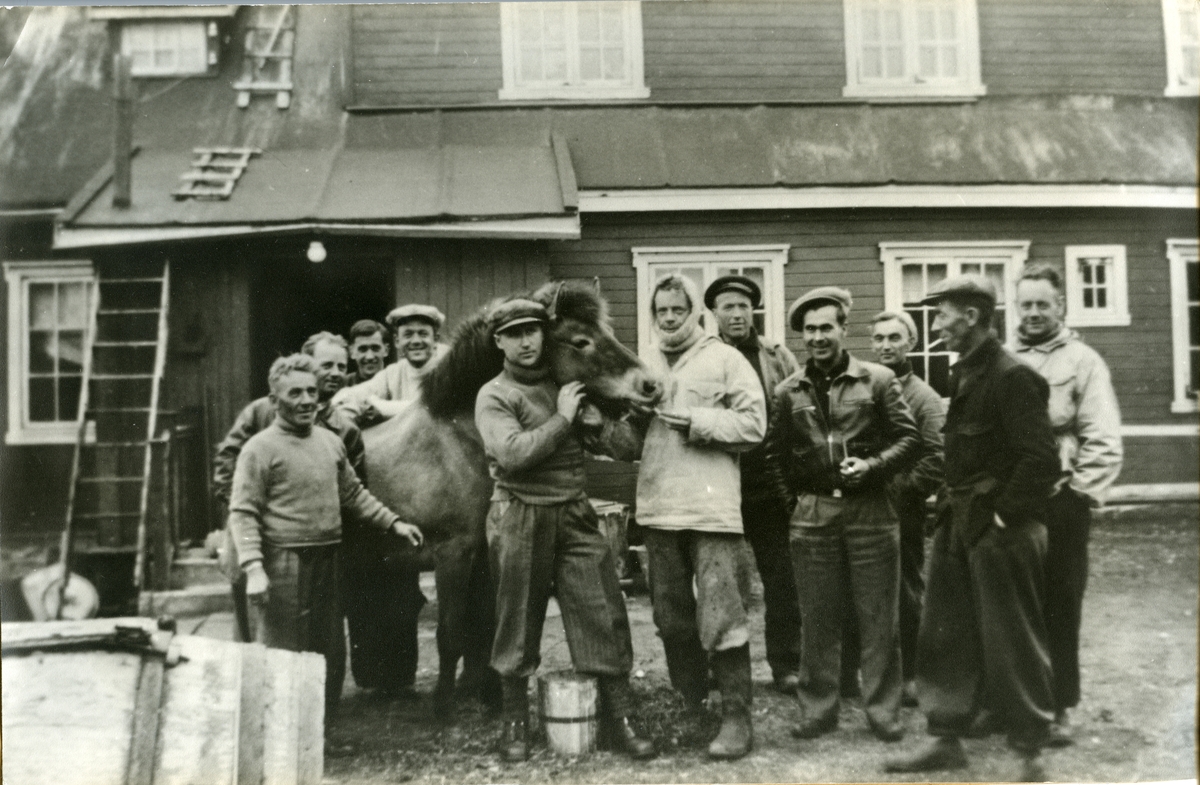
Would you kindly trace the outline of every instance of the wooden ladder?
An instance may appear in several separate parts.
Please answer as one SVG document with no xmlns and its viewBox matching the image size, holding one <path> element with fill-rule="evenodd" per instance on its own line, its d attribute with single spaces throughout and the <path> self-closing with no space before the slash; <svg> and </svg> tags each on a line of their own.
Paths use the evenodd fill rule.
<svg viewBox="0 0 1200 785">
<path fill-rule="evenodd" d="M 60 560 L 67 577 L 75 554 L 135 554 L 133 582 L 139 591 L 144 584 L 148 510 L 161 387 L 168 339 L 169 263 L 135 263 L 98 276 L 85 347 L 77 432 Z M 67 581 L 60 583 L 59 613 Z"/>
</svg>

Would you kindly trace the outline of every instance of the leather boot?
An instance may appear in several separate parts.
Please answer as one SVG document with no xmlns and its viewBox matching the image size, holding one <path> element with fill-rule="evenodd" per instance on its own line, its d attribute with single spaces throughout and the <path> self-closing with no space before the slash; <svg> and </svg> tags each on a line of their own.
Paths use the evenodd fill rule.
<svg viewBox="0 0 1200 785">
<path fill-rule="evenodd" d="M 731 760 L 743 757 L 753 747 L 753 735 L 750 711 L 752 695 L 752 689 L 749 644 L 737 648 L 714 653 L 712 660 L 722 697 L 722 723 L 718 734 L 708 747 L 708 757 L 723 760 Z"/>
<path fill-rule="evenodd" d="M 689 709 L 693 711 L 702 711 L 708 695 L 708 656 L 701 646 L 698 638 L 694 637 L 679 639 L 663 639 L 664 648 L 670 680 L 673 687 L 682 694 Z"/>
<path fill-rule="evenodd" d="M 653 742 L 639 735 L 631 720 L 632 712 L 632 698 L 627 676 L 608 676 L 602 675 L 598 678 L 600 689 L 601 711 L 601 719 L 604 733 L 601 735 L 609 749 L 625 753 L 635 760 L 643 760 L 652 758 L 657 754 Z"/>
<path fill-rule="evenodd" d="M 527 679 L 523 677 L 504 677 L 502 681 L 503 703 L 503 732 L 500 747 L 501 757 L 504 762 L 525 762 L 529 756 L 527 737 L 528 705 Z"/>
</svg>

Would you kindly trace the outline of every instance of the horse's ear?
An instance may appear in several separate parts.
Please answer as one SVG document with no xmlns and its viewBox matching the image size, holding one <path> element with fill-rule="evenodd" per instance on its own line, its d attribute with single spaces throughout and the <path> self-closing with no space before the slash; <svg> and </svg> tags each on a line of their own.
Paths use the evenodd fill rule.
<svg viewBox="0 0 1200 785">
<path fill-rule="evenodd" d="M 601 282 L 599 276 L 595 276 L 593 280 L 594 291 L 597 296 L 601 296 Z"/>
<path fill-rule="evenodd" d="M 565 282 L 566 281 L 560 281 L 555 287 L 549 304 L 547 308 L 547 311 L 550 321 L 553 322 L 557 320 L 557 310 L 558 300 Z"/>
</svg>

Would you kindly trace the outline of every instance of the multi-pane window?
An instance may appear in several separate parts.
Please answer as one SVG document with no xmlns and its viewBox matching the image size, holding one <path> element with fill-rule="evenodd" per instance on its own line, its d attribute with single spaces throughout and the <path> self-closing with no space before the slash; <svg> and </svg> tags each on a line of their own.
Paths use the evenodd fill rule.
<svg viewBox="0 0 1200 785">
<path fill-rule="evenodd" d="M 974 0 L 844 0 L 847 82 L 843 92 L 845 96 L 887 99 L 978 96 L 986 92 L 980 80 L 978 30 Z"/>
<path fill-rule="evenodd" d="M 716 278 L 728 275 L 743 275 L 758 283 L 763 296 L 761 305 L 752 316 L 757 333 L 777 341 L 784 340 L 784 312 L 783 267 L 786 263 L 789 245 L 764 245 L 754 246 L 677 247 L 668 248 L 644 247 L 633 249 L 634 265 L 637 270 L 638 338 L 639 352 L 652 346 L 651 299 L 655 285 L 666 276 L 676 274 L 692 279 L 701 295 Z M 704 326 L 711 335 L 717 332 L 715 318 L 705 310 Z"/>
<path fill-rule="evenodd" d="M 74 439 L 82 381 L 83 361 L 95 278 L 87 262 L 43 263 L 14 262 L 5 264 L 5 276 L 8 287 L 9 415 L 7 442 L 12 443 L 70 441 Z"/>
<path fill-rule="evenodd" d="M 499 95 L 501 99 L 579 98 L 642 98 L 650 92 L 644 87 L 640 3 L 622 0 L 589 1 L 580 2 L 514 2 L 501 4 L 503 73 L 504 83 Z"/>
<path fill-rule="evenodd" d="M 1128 308 L 1126 250 L 1124 245 L 1092 245 L 1086 246 L 1067 246 L 1065 250 L 1065 279 L 1067 303 L 1066 322 L 1069 326 L 1127 326 L 1131 323 Z"/>
<path fill-rule="evenodd" d="M 1197 239 L 1172 239 L 1167 241 L 1167 255 L 1170 268 L 1174 382 L 1174 393 L 1171 412 L 1193 412 L 1197 410 L 1197 393 L 1200 389 L 1200 264 L 1198 260 Z"/>
<path fill-rule="evenodd" d="M 1200 0 L 1163 0 L 1164 36 L 1166 45 L 1167 83 L 1165 94 L 1169 96 L 1197 96 L 1200 92 Z"/>
<path fill-rule="evenodd" d="M 209 61 L 209 37 L 206 32 L 206 23 L 202 20 L 186 20 L 182 21 L 156 21 L 124 23 L 121 32 L 121 50 L 130 59 L 130 73 L 134 76 L 170 76 L 203 74 L 207 72 Z M 213 34 L 215 39 L 216 22 L 210 22 Z"/>
<path fill-rule="evenodd" d="M 917 327 L 916 343 L 909 355 L 915 373 L 929 383 L 943 396 L 949 395 L 949 368 L 957 359 L 931 331 L 936 309 L 920 303 L 932 287 L 948 277 L 966 274 L 983 275 L 991 281 L 999 296 L 993 326 L 1001 342 L 1014 338 L 1017 320 L 1012 317 L 1011 307 L 1015 294 L 1015 277 L 1028 255 L 1029 242 L 913 243 L 880 243 L 881 260 L 884 265 L 885 307 L 889 310 L 904 310 L 912 317 Z"/>
</svg>

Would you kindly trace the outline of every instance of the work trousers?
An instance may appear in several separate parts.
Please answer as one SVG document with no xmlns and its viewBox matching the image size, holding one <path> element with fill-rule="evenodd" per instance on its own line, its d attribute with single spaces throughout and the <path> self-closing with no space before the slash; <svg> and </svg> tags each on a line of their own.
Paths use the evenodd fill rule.
<svg viewBox="0 0 1200 785">
<path fill-rule="evenodd" d="M 979 709 L 987 706 L 1007 725 L 1009 746 L 1030 753 L 1044 744 L 1053 709 L 1052 679 L 1043 616 L 1045 561 L 1047 546 L 1046 526 L 1035 520 L 1011 522 L 1003 528 L 993 525 L 973 544 L 966 544 L 959 528 L 942 520 L 934 536 L 917 657 L 917 690 L 921 708 L 927 716 L 929 733 L 936 736 L 959 736 L 965 734 Z"/>
<path fill-rule="evenodd" d="M 843 621 L 851 604 L 856 617 L 861 650 L 862 690 L 864 706 L 871 725 L 886 726 L 897 720 L 902 690 L 902 681 L 898 630 L 899 552 L 898 521 L 883 490 L 838 497 L 801 494 L 791 520 L 790 544 L 803 621 L 802 670 L 808 675 L 798 693 L 805 721 L 827 721 L 838 716 Z"/>
<path fill-rule="evenodd" d="M 496 588 L 496 633 L 492 649 L 491 666 L 503 677 L 530 677 L 540 664 L 540 642 L 549 598 L 553 593 L 558 599 L 572 663 L 577 671 L 597 675 L 627 676 L 633 664 L 629 623 L 612 552 L 600 531 L 596 515 L 586 499 L 551 505 L 532 505 L 516 499 L 491 501 L 486 526 L 489 555 Z"/>
<path fill-rule="evenodd" d="M 388 533 L 359 526 L 352 529 L 347 526 L 343 546 L 344 605 L 349 628 L 351 673 L 359 687 L 397 690 L 413 686 L 418 662 L 417 629 L 418 616 L 426 600 L 419 587 L 420 569 L 416 562 L 388 555 Z"/>
<path fill-rule="evenodd" d="M 738 560 L 745 539 L 739 534 L 722 534 L 688 530 L 670 530 L 645 528 L 644 536 L 650 562 L 650 587 L 654 621 L 665 646 L 698 647 L 708 653 L 738 648 L 749 643 L 749 627 L 744 597 L 738 582 Z"/>
<path fill-rule="evenodd" d="M 1087 499 L 1066 486 L 1047 502 L 1046 591 L 1044 609 L 1048 643 L 1054 681 L 1055 710 L 1064 710 L 1077 706 L 1080 697 L 1079 638 L 1082 616 L 1083 599 L 1088 577 L 1088 546 L 1090 530 L 1090 509 Z"/>
<path fill-rule="evenodd" d="M 798 672 L 801 646 L 801 617 L 798 597 L 788 544 L 789 512 L 784 501 L 775 499 L 749 500 L 744 497 L 741 508 L 745 537 L 753 550 L 756 564 L 763 586 L 766 658 L 775 678 Z"/>
<path fill-rule="evenodd" d="M 340 546 L 336 545 L 296 548 L 264 548 L 264 568 L 270 581 L 260 640 L 269 647 L 301 652 L 314 652 L 324 655 L 326 662 L 325 702 L 327 721 L 335 715 L 344 680 L 346 652 L 341 599 Z"/>
</svg>

